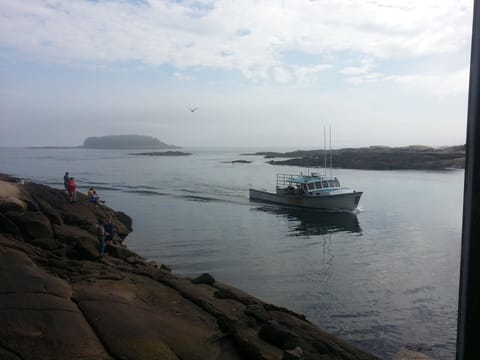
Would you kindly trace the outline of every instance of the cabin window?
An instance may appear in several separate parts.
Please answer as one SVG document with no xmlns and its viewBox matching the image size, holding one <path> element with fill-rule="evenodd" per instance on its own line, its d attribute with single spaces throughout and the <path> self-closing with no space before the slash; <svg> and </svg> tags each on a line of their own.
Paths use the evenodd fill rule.
<svg viewBox="0 0 480 360">
<path fill-rule="evenodd" d="M 307 186 L 308 186 L 308 190 L 313 190 L 314 188 L 314 184 L 312 183 L 308 183 Z"/>
<path fill-rule="evenodd" d="M 329 186 L 328 181 L 322 181 L 322 184 L 323 188 L 328 188 Z"/>
<path fill-rule="evenodd" d="M 315 182 L 315 187 L 318 189 L 322 189 L 322 183 L 320 182 Z"/>
<path fill-rule="evenodd" d="M 335 181 L 331 180 L 333 181 L 328 181 L 329 185 L 329 187 L 335 187 L 336 183 L 335 185 Z"/>
<path fill-rule="evenodd" d="M 335 179 L 335 185 L 336 187 L 340 187 L 340 183 L 339 183 L 338 179 Z"/>
</svg>

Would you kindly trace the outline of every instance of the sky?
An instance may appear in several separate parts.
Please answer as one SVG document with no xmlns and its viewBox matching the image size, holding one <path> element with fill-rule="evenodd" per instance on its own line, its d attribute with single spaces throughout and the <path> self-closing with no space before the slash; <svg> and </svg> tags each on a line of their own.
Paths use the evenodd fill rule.
<svg viewBox="0 0 480 360">
<path fill-rule="evenodd" d="M 73 146 L 82 144 L 86 137 L 120 134 L 136 134 L 154 136 L 167 143 L 182 146 L 228 146 L 322 148 L 324 144 L 324 128 L 331 132 L 332 148 L 381 145 L 396 146 L 414 145 L 443 146 L 465 144 L 473 0 L 144 0 L 0 0 L 0 146 Z M 199 107 L 192 113 L 186 107 Z"/>
</svg>

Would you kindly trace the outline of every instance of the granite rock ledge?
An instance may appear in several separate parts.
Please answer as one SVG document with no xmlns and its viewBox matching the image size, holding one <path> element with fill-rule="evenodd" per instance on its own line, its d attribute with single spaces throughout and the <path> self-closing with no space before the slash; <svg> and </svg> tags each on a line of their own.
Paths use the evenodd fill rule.
<svg viewBox="0 0 480 360">
<path fill-rule="evenodd" d="M 294 359 L 376 359 L 376 357 L 322 330 L 311 323 L 302 315 L 265 302 L 229 285 L 218 282 L 207 273 L 193 279 L 172 274 L 170 268 L 147 260 L 127 248 L 122 242 L 132 229 L 131 219 L 125 214 L 106 207 L 96 207 L 89 203 L 85 195 L 79 194 L 76 202 L 70 205 L 64 192 L 40 184 L 30 183 L 22 184 L 7 176 L 0 176 L 0 324 L 0 359 L 219 359 L 226 360 L 249 359 Z M 98 218 L 112 217 L 119 232 L 107 249 L 108 255 L 99 258 L 95 228 Z"/>
</svg>

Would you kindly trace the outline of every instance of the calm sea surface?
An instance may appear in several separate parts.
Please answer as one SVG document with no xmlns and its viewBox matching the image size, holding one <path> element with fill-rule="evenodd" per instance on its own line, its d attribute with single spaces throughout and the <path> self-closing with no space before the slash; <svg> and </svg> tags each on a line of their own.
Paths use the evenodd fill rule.
<svg viewBox="0 0 480 360">
<path fill-rule="evenodd" d="M 68 170 L 76 179 L 82 192 L 92 185 L 112 208 L 126 212 L 134 219 L 134 232 L 125 240 L 129 247 L 146 257 L 172 266 L 174 273 L 194 276 L 207 271 L 218 280 L 231 284 L 265 300 L 306 315 L 308 319 L 328 331 L 344 338 L 386 359 L 391 358 L 401 346 L 412 346 L 438 359 L 453 359 L 455 355 L 456 326 L 464 172 L 382 171 L 334 170 L 341 183 L 364 193 L 358 213 L 331 213 L 290 209 L 248 201 L 248 187 L 274 190 L 276 173 L 298 173 L 307 170 L 296 167 L 273 167 L 260 156 L 243 156 L 242 153 L 276 149 L 183 149 L 194 154 L 186 157 L 149 157 L 128 155 L 131 151 L 71 149 L 40 149 L 0 148 L 0 172 L 23 177 L 55 187 L 63 187 L 63 173 Z M 225 163 L 241 159 L 254 161 L 249 164 Z"/>
</svg>

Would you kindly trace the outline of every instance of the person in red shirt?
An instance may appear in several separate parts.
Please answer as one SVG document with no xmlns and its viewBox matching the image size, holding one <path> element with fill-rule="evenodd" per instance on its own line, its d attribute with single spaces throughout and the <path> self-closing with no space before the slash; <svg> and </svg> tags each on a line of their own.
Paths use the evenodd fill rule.
<svg viewBox="0 0 480 360">
<path fill-rule="evenodd" d="M 72 203 L 76 201 L 76 183 L 73 177 L 70 177 L 70 178 L 68 182 L 68 191 L 70 198 L 70 202 L 72 202 Z"/>
</svg>

